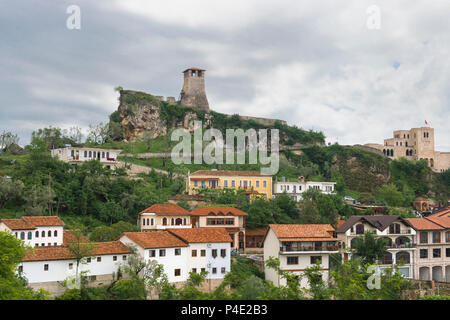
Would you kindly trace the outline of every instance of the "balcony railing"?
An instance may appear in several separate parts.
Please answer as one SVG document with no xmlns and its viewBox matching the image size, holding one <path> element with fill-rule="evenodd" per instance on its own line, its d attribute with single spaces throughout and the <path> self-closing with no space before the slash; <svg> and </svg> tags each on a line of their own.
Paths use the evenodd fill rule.
<svg viewBox="0 0 450 320">
<path fill-rule="evenodd" d="M 395 244 L 389 245 L 386 247 L 393 249 L 411 248 L 415 248 L 416 246 L 416 244 L 414 243 L 408 243 L 404 244 Z"/>
<path fill-rule="evenodd" d="M 280 252 L 299 252 L 318 251 L 338 251 L 338 246 L 319 246 L 299 247 L 289 247 L 284 246 L 280 247 Z"/>
<path fill-rule="evenodd" d="M 404 234 L 411 235 L 411 230 L 402 230 L 399 232 L 391 232 L 388 230 L 387 234 L 391 235 Z"/>
</svg>

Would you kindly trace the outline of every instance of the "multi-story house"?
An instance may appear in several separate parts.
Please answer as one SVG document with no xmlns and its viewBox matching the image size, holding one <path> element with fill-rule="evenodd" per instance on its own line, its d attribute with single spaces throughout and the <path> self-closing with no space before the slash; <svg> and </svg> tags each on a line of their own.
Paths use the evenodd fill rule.
<svg viewBox="0 0 450 320">
<path fill-rule="evenodd" d="M 232 239 L 231 248 L 234 249 L 245 250 L 245 222 L 247 214 L 241 210 L 233 207 L 224 207 L 218 206 L 216 207 L 203 207 L 194 209 L 190 212 L 192 225 L 196 228 L 216 228 L 218 227 L 225 228 Z"/>
<path fill-rule="evenodd" d="M 354 258 L 352 250 L 356 238 L 363 236 L 365 232 L 373 232 L 379 237 L 386 239 L 386 243 L 388 248 L 387 253 L 379 263 L 380 270 L 397 265 L 399 270 L 405 278 L 412 278 L 414 273 L 414 262 L 416 246 L 415 239 L 416 232 L 409 221 L 398 216 L 375 215 L 373 216 L 352 216 L 336 230 L 337 237 L 344 242 L 341 251 L 344 257 L 344 261 Z"/>
<path fill-rule="evenodd" d="M 63 243 L 63 231 L 64 223 L 58 216 L 24 216 L 18 219 L 4 219 L 0 220 L 0 231 L 8 231 L 14 234 L 18 238 L 24 241 L 26 245 L 34 247 L 53 246 L 61 246 Z"/>
<path fill-rule="evenodd" d="M 325 194 L 332 194 L 335 190 L 335 186 L 336 182 L 321 182 L 305 181 L 304 177 L 300 177 L 298 182 L 273 182 L 273 191 L 275 195 L 286 193 L 291 196 L 294 201 L 302 201 L 302 193 L 310 189 L 315 189 L 320 191 Z"/>
<path fill-rule="evenodd" d="M 73 147 L 69 147 L 61 148 L 51 150 L 51 155 L 57 158 L 62 161 L 70 163 L 72 165 L 76 165 L 86 161 L 93 160 L 98 160 L 105 167 L 111 169 L 116 169 L 118 163 L 117 158 L 122 150 L 112 149 L 89 148 L 81 147 Z"/>
<path fill-rule="evenodd" d="M 272 197 L 272 176 L 263 174 L 258 171 L 236 171 L 214 170 L 200 170 L 188 175 L 186 186 L 186 190 L 190 195 L 197 194 L 199 190 L 207 188 L 214 189 L 222 189 L 227 188 L 239 190 L 245 190 L 244 192 L 252 199 L 259 196 L 269 199 Z"/>
<path fill-rule="evenodd" d="M 280 259 L 280 269 L 284 271 L 288 271 L 301 277 L 301 287 L 309 287 L 307 279 L 303 277 L 305 269 L 314 265 L 318 262 L 320 262 L 323 281 L 328 281 L 329 269 L 329 256 L 333 253 L 338 253 L 338 245 L 339 239 L 333 236 L 334 228 L 328 224 L 306 224 L 302 225 L 290 224 L 289 225 L 271 224 L 265 236 L 264 243 L 264 261 L 266 261 L 271 257 Z M 271 281 L 278 286 L 286 286 L 286 280 L 280 277 L 276 271 L 270 268 L 265 267 L 265 273 L 266 279 Z"/>
<path fill-rule="evenodd" d="M 19 266 L 19 272 L 27 279 L 29 287 L 35 289 L 41 288 L 49 291 L 54 294 L 59 295 L 64 293 L 65 289 L 63 285 L 63 281 L 71 277 L 76 277 L 76 261 L 67 246 L 54 246 L 52 247 L 39 247 L 26 251 L 26 255 Z M 79 273 L 85 272 L 92 284 L 100 284 L 112 280 L 112 274 L 118 270 L 119 266 L 127 263 L 127 259 L 131 252 L 124 244 L 118 241 L 92 243 L 94 246 L 91 253 L 86 258 L 86 262 L 79 265 Z"/>
<path fill-rule="evenodd" d="M 156 231 L 152 232 L 124 232 L 118 240 L 128 246 L 134 246 L 139 254 L 145 261 L 154 260 L 159 264 L 163 265 L 164 271 L 168 277 L 168 281 L 172 283 L 181 283 L 187 280 L 189 275 L 189 270 L 187 262 L 187 259 L 189 251 L 188 244 L 168 231 Z"/>
<path fill-rule="evenodd" d="M 139 213 L 138 222 L 141 231 L 147 231 L 160 230 L 168 228 L 191 228 L 191 213 L 185 209 L 175 204 L 155 204 L 145 209 Z"/>
<path fill-rule="evenodd" d="M 445 219 L 445 217 L 441 218 L 437 217 L 433 219 L 425 218 L 412 218 L 408 220 L 417 232 L 417 240 L 416 238 L 417 248 L 415 255 L 414 278 L 421 280 L 429 280 L 450 282 L 450 218 Z"/>
<path fill-rule="evenodd" d="M 199 273 L 203 271 L 209 272 L 206 277 L 214 288 L 222 281 L 226 273 L 230 272 L 231 239 L 225 228 L 195 228 L 193 229 L 168 229 L 168 231 L 189 245 L 188 249 L 187 260 L 188 272 Z"/>
</svg>

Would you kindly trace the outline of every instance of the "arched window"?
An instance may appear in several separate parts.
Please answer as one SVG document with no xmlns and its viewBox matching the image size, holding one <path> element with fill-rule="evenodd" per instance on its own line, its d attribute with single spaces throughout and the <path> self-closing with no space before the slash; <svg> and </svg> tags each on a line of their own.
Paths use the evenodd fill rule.
<svg viewBox="0 0 450 320">
<path fill-rule="evenodd" d="M 21 232 L 20 235 L 20 239 L 25 240 L 25 232 Z"/>
<path fill-rule="evenodd" d="M 175 225 L 182 225 L 182 219 L 181 218 L 177 218 L 175 222 Z"/>
<path fill-rule="evenodd" d="M 356 225 L 356 234 L 364 234 L 364 226 L 363 224 L 360 224 Z"/>
<path fill-rule="evenodd" d="M 382 258 L 380 262 L 382 263 L 380 264 L 391 264 L 393 263 L 392 254 L 389 252 L 387 252 L 383 258 Z"/>
<path fill-rule="evenodd" d="M 434 167 L 434 159 L 430 159 L 430 166 L 433 167 Z"/>
<path fill-rule="evenodd" d="M 397 264 L 402 263 L 409 264 L 410 262 L 410 256 L 409 252 L 403 251 L 401 251 L 396 254 L 396 262 Z"/>
<path fill-rule="evenodd" d="M 36 231 L 35 233 L 35 237 L 38 238 L 39 236 L 39 231 Z"/>
<path fill-rule="evenodd" d="M 385 242 L 385 245 L 388 247 L 392 247 L 392 239 L 388 237 L 384 237 L 382 238 Z"/>
<path fill-rule="evenodd" d="M 54 233 L 54 237 L 57 237 L 57 230 L 55 230 Z"/>
<path fill-rule="evenodd" d="M 165 227 L 167 224 L 167 218 L 163 218 L 162 222 Z"/>
<path fill-rule="evenodd" d="M 32 239 L 32 232 L 30 232 L 32 231 L 28 232 L 28 238 L 27 236 L 28 240 L 30 240 Z"/>
<path fill-rule="evenodd" d="M 50 230 L 48 232 L 48 237 L 51 237 L 52 234 Z"/>
<path fill-rule="evenodd" d="M 154 219 L 152 217 L 150 220 L 152 227 L 154 223 Z"/>
<path fill-rule="evenodd" d="M 41 237 L 45 237 L 45 231 L 42 231 L 41 233 Z"/>
</svg>

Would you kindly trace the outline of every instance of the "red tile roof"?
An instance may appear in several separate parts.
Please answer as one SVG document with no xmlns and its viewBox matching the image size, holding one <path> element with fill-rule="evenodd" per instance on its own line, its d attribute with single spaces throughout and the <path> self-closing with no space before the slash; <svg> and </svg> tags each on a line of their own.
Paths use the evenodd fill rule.
<svg viewBox="0 0 450 320">
<path fill-rule="evenodd" d="M 190 212 L 183 208 L 175 204 L 155 204 L 140 212 L 139 214 L 148 213 L 154 213 L 158 215 L 190 215 Z"/>
<path fill-rule="evenodd" d="M 67 246 L 49 246 L 47 247 L 35 247 L 35 248 L 26 250 L 26 255 L 23 259 L 22 262 L 41 261 L 64 260 L 73 260 L 73 255 Z M 119 241 L 112 241 L 110 242 L 105 242 L 91 243 L 96 246 L 92 249 L 90 256 L 109 255 L 118 254 L 130 254 L 132 251 Z"/>
<path fill-rule="evenodd" d="M 219 228 L 216 227 L 212 228 L 195 228 L 173 229 L 166 229 L 170 232 L 185 241 L 189 243 L 213 243 L 232 242 L 232 240 L 225 228 Z"/>
<path fill-rule="evenodd" d="M 444 229 L 443 227 L 437 224 L 436 223 L 425 218 L 409 218 L 407 219 L 415 230 L 440 230 Z"/>
<path fill-rule="evenodd" d="M 14 230 L 31 230 L 36 229 L 35 227 L 26 221 L 25 221 L 21 219 L 1 219 L 0 222 L 4 223 L 9 229 Z"/>
<path fill-rule="evenodd" d="M 37 226 L 65 226 L 64 222 L 57 216 L 24 216 L 18 219 L 4 219 L 0 220 L 2 222 L 9 228 L 12 230 L 31 230 L 36 229 Z"/>
<path fill-rule="evenodd" d="M 271 175 L 267 175 L 263 174 L 259 171 L 240 171 L 220 170 L 215 171 L 213 170 L 198 170 L 198 171 L 191 173 L 190 176 L 256 176 L 271 177 Z"/>
<path fill-rule="evenodd" d="M 156 248 L 181 247 L 186 247 L 187 244 L 168 231 L 153 231 L 149 232 L 124 232 L 121 237 L 125 236 L 140 246 L 145 249 Z"/>
<path fill-rule="evenodd" d="M 431 221 L 444 227 L 445 228 L 450 228 L 450 215 L 447 216 L 443 215 L 444 216 L 440 216 L 436 217 L 432 216 L 425 218 Z"/>
<path fill-rule="evenodd" d="M 247 213 L 243 212 L 243 211 L 233 207 L 225 207 L 217 206 L 215 207 L 203 207 L 197 208 L 191 211 L 191 215 L 198 215 L 200 216 L 212 214 L 215 215 L 221 215 L 242 216 L 247 216 Z"/>
<path fill-rule="evenodd" d="M 268 227 L 263 227 L 259 228 L 247 229 L 245 231 L 246 236 L 264 236 L 266 233 L 268 229 Z"/>
<path fill-rule="evenodd" d="M 76 240 L 74 235 L 71 230 L 63 230 L 63 246 L 66 246 L 71 242 Z M 87 237 L 83 236 L 82 237 L 82 242 L 86 243 L 90 241 L 89 240 Z"/>
<path fill-rule="evenodd" d="M 339 239 L 333 238 L 332 236 L 334 229 L 330 224 L 302 224 L 304 225 L 296 224 L 270 224 L 269 226 L 275 233 L 279 240 L 284 241 L 335 241 Z"/>
</svg>

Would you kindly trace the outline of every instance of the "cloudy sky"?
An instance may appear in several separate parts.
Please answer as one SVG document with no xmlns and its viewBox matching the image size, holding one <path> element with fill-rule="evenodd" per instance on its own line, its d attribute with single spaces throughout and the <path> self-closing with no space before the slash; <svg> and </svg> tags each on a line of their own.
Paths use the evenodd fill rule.
<svg viewBox="0 0 450 320">
<path fill-rule="evenodd" d="M 450 151 L 450 21 L 450 1 L 413 1 L 348 0 L 344 1 L 254 0 L 163 0 L 53 1 L 9 0 L 0 2 L 0 27 L 2 31 L 0 42 L 0 131 L 7 130 L 19 133 L 21 145 L 28 144 L 32 130 L 51 125 L 66 128 L 75 125 L 85 128 L 90 124 L 105 122 L 118 105 L 115 87 L 145 91 L 152 94 L 178 97 L 182 84 L 182 71 L 188 67 L 206 68 L 206 85 L 210 107 L 217 112 L 279 118 L 303 128 L 324 131 L 328 141 L 344 144 L 382 143 L 384 138 L 391 137 L 393 130 L 424 126 L 426 119 L 435 129 L 437 150 Z M 78 5 L 81 11 L 81 30 L 67 29 L 66 22 L 70 15 L 66 11 L 69 5 Z M 369 9 L 373 4 L 380 10 L 380 19 L 376 21 L 377 13 Z"/>
</svg>

